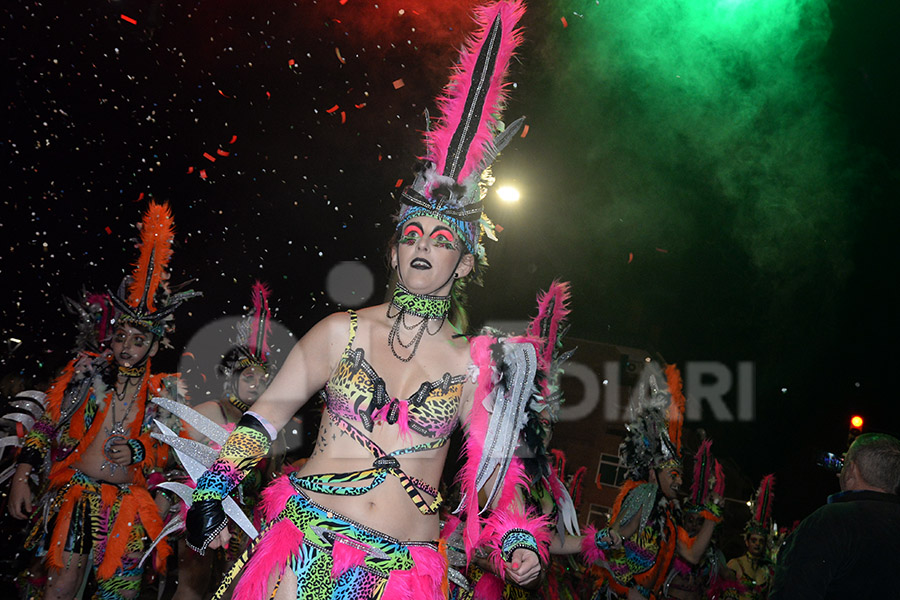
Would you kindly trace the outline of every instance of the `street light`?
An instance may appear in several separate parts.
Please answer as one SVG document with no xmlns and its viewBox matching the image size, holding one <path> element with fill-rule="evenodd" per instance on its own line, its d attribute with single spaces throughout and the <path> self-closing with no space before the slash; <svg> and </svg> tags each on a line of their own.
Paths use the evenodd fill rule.
<svg viewBox="0 0 900 600">
<path fill-rule="evenodd" d="M 511 186 L 502 186 L 497 190 L 497 194 L 501 200 L 507 203 L 514 203 L 520 201 L 520 192 L 515 188 Z"/>
</svg>

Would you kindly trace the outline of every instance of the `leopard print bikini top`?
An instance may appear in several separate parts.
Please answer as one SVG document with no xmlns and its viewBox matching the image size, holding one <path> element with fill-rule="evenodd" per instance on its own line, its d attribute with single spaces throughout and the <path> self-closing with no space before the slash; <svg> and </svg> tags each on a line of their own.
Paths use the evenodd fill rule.
<svg viewBox="0 0 900 600">
<path fill-rule="evenodd" d="M 348 311 L 350 315 L 350 338 L 335 371 L 322 392 L 329 416 L 340 429 L 373 454 L 374 461 L 371 468 L 353 472 L 317 474 L 291 479 L 295 484 L 305 489 L 331 495 L 357 496 L 369 492 L 383 483 L 388 476 L 396 477 L 420 512 L 425 515 L 436 514 L 442 501 L 439 491 L 427 483 L 404 472 L 398 458 L 415 453 L 439 448 L 446 444 L 458 421 L 458 410 L 465 375 L 451 376 L 447 373 L 439 381 L 422 384 L 415 394 L 404 400 L 390 397 L 386 390 L 384 381 L 365 358 L 363 349 L 352 349 L 358 326 L 358 316 L 354 311 Z M 411 430 L 432 440 L 387 453 L 350 422 L 360 422 L 364 429 L 371 432 L 375 423 L 380 421 L 398 425 L 401 434 Z"/>
<path fill-rule="evenodd" d="M 332 376 L 327 383 L 323 393 L 329 413 L 346 421 L 359 422 L 366 431 L 372 431 L 375 421 L 382 420 L 392 425 L 398 423 L 402 432 L 407 428 L 427 438 L 448 438 L 458 425 L 458 412 L 465 375 L 452 376 L 447 372 L 439 380 L 432 382 L 423 382 L 415 393 L 407 399 L 392 398 L 386 388 L 385 383 L 368 361 L 362 348 L 353 348 L 358 326 L 358 315 L 353 311 L 348 311 L 350 318 L 350 332 L 349 341 Z"/>
</svg>

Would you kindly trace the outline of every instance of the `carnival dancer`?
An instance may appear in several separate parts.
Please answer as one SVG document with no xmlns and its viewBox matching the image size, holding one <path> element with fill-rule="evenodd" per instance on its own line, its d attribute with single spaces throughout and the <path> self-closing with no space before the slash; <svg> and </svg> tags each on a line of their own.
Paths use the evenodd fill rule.
<svg viewBox="0 0 900 600">
<path fill-rule="evenodd" d="M 539 577 L 547 530 L 543 520 L 529 518 L 518 500 L 517 487 L 525 478 L 513 452 L 537 371 L 536 340 L 482 335 L 469 340 L 453 331 L 465 329 L 461 298 L 465 281 L 478 277 L 486 262 L 481 233 L 494 237 L 493 226 L 483 213 L 482 174 L 502 147 L 517 133 L 519 123 L 498 134 L 497 112 L 504 95 L 504 72 L 521 35 L 516 28 L 524 6 L 506 0 L 478 10 L 480 29 L 466 49 L 446 95 L 439 100 L 443 118 L 426 133 L 427 153 L 414 182 L 404 190 L 389 260 L 398 281 L 389 302 L 363 310 L 333 314 L 315 325 L 294 347 L 274 381 L 230 436 L 215 464 L 199 479 L 187 517 L 188 543 L 202 552 L 223 542 L 225 523 L 222 500 L 267 449 L 275 434 L 308 398 L 324 387 L 325 408 L 314 453 L 299 471 L 280 478 L 262 493 L 267 525 L 246 554 L 249 558 L 235 590 L 235 598 L 268 598 L 274 592 L 275 598 L 434 599 L 447 597 L 447 559 L 439 542 L 439 481 L 448 452 L 448 438 L 460 422 L 466 430 L 460 511 L 465 515 L 464 543 L 468 553 L 480 546 L 492 547 L 494 563 L 512 581 L 526 585 Z M 487 492 L 485 507 L 479 506 L 479 492 Z"/>
<path fill-rule="evenodd" d="M 150 426 L 155 418 L 179 431 L 180 421 L 148 401 L 154 396 L 180 399 L 177 375 L 153 374 L 149 364 L 165 340 L 166 331 L 173 327 L 173 310 L 196 292 L 169 293 L 166 268 L 172 254 L 173 220 L 168 205 L 151 203 L 140 226 L 140 255 L 121 297 L 109 294 L 117 310 L 108 352 L 83 354 L 69 362 L 47 393 L 47 410 L 26 437 L 10 493 L 10 514 L 23 520 L 32 512 L 32 493 L 27 480 L 33 475 L 44 476 L 44 493 L 33 514 L 33 526 L 25 545 L 44 557 L 49 573 L 44 598 L 75 598 L 90 566 L 97 582 L 96 599 L 137 599 L 144 569 L 138 564 L 147 539 L 159 533 L 162 522 L 160 513 L 168 509 L 161 497 L 156 504 L 148 489 L 168 462 L 168 447 L 150 438 Z M 154 563 L 158 570 L 164 568 L 169 549 L 165 542 L 158 547 Z"/>
<path fill-rule="evenodd" d="M 751 504 L 752 514 L 745 527 L 743 536 L 747 549 L 745 554 L 730 560 L 727 564 L 736 573 L 738 581 L 745 587 L 740 600 L 767 600 L 774 575 L 774 564 L 769 557 L 769 542 L 772 525 L 772 514 L 774 499 L 774 473 L 764 477 Z"/>
<path fill-rule="evenodd" d="M 274 374 L 270 344 L 271 324 L 270 291 L 266 285 L 257 280 L 252 289 L 252 311 L 238 322 L 232 347 L 223 356 L 218 370 L 224 381 L 223 398 L 202 403 L 195 407 L 195 411 L 230 432 L 266 389 L 270 379 Z M 216 568 L 211 554 L 202 556 L 189 549 L 181 537 L 178 546 L 178 585 L 173 600 L 188 600 L 204 598 Z M 285 447 L 283 436 L 281 434 L 268 455 L 249 472 L 240 485 L 240 504 L 246 515 L 252 519 L 262 490 L 281 470 Z M 220 549 L 225 571 L 229 570 L 249 540 L 243 530 L 229 522 L 229 530 L 232 536 L 227 548 Z M 220 448 L 199 431 L 192 430 L 191 437 Z"/>
<path fill-rule="evenodd" d="M 737 600 L 739 587 L 731 570 L 726 567 L 725 557 L 712 540 L 699 562 L 694 564 L 676 552 L 662 589 L 662 597 L 668 600 Z M 720 463 L 712 456 L 712 440 L 704 439 L 694 457 L 690 492 L 684 503 L 682 514 L 683 527 L 689 538 L 696 538 L 709 516 L 708 509 L 712 499 L 723 497 L 725 485 L 724 471 Z"/>
<path fill-rule="evenodd" d="M 583 549 L 586 560 L 598 563 L 604 575 L 604 584 L 619 597 L 631 600 L 658 598 L 674 556 L 678 553 L 693 565 L 698 563 L 709 545 L 715 524 L 721 520 L 721 499 L 713 495 L 705 507 L 704 522 L 696 536 L 691 538 L 680 525 L 680 508 L 677 497 L 682 481 L 681 437 L 684 407 L 680 374 L 674 365 L 669 365 L 665 372 L 665 388 L 662 373 L 654 363 L 649 363 L 645 368 L 628 428 L 628 435 L 620 447 L 620 463 L 627 468 L 627 477 L 614 505 L 609 527 L 598 530 L 592 527 L 587 529 Z"/>
<path fill-rule="evenodd" d="M 549 448 L 553 424 L 557 422 L 563 397 L 560 383 L 561 367 L 573 352 L 560 353 L 568 315 L 569 287 L 567 283 L 554 282 L 546 292 L 538 296 L 538 314 L 525 329 L 526 336 L 542 340 L 538 349 L 538 376 L 536 382 L 539 391 L 526 406 L 526 420 L 521 432 L 519 453 L 527 478 L 527 493 L 523 494 L 524 505 L 532 514 L 544 516 L 551 527 L 550 553 L 554 544 L 562 544 L 568 536 L 578 536 L 577 516 L 572 499 L 557 473 L 564 472 L 564 458 L 558 459 L 563 463 L 559 472 L 551 462 L 557 458 Z M 443 526 L 442 536 L 447 539 L 449 557 L 451 566 L 451 600 L 494 599 L 513 600 L 539 597 L 537 587 L 540 581 L 535 581 L 531 590 L 503 580 L 503 572 L 498 573 L 489 559 L 490 548 L 480 548 L 471 562 L 462 550 L 462 534 L 464 522 L 451 517 Z"/>
</svg>

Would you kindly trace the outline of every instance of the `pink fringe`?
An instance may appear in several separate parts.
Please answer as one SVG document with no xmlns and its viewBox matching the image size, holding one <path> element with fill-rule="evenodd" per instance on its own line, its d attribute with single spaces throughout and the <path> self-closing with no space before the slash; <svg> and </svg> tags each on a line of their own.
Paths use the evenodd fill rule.
<svg viewBox="0 0 900 600">
<path fill-rule="evenodd" d="M 474 600 L 500 600 L 503 598 L 504 586 L 504 581 L 492 573 L 488 572 L 484 572 L 483 576 L 478 581 L 473 592 Z"/>
<path fill-rule="evenodd" d="M 410 439 L 410 433 L 408 417 L 408 403 L 405 399 L 398 402 L 399 408 L 399 413 L 397 422 L 401 439 Z"/>
<path fill-rule="evenodd" d="M 568 282 L 561 282 L 554 280 L 549 289 L 545 292 L 538 295 L 538 314 L 531 322 L 525 334 L 535 338 L 542 338 L 542 323 L 549 315 L 550 324 L 546 332 L 546 337 L 542 340 L 544 344 L 538 355 L 539 368 L 543 370 L 549 369 L 557 341 L 559 327 L 569 314 L 568 302 L 570 298 L 570 286 Z M 550 314 L 551 305 L 553 310 Z"/>
<path fill-rule="evenodd" d="M 465 499 L 466 504 L 464 508 L 465 526 L 463 537 L 466 555 L 470 558 L 474 550 L 478 545 L 481 534 L 479 522 L 478 490 L 475 485 L 477 465 L 483 450 L 483 443 L 488 427 L 490 416 L 483 404 L 493 386 L 493 365 L 490 347 L 495 340 L 487 336 L 477 336 L 471 342 L 471 355 L 473 362 L 479 370 L 473 406 L 467 421 L 466 433 L 460 458 L 463 463 L 458 475 L 461 492 Z"/>
<path fill-rule="evenodd" d="M 446 539 L 456 531 L 462 521 L 458 517 L 450 515 L 446 520 L 442 528 L 440 536 L 441 539 Z"/>
<path fill-rule="evenodd" d="M 497 115 L 506 98 L 506 87 L 505 80 L 508 64 L 516 48 L 522 41 L 522 31 L 516 27 L 525 10 L 524 4 L 517 0 L 500 2 L 476 9 L 475 18 L 478 25 L 477 31 L 469 37 L 463 49 L 454 74 L 437 103 L 442 115 L 437 126 L 427 133 L 425 139 L 429 152 L 428 159 L 435 163 L 437 174 L 443 174 L 445 166 L 446 153 L 457 124 L 461 121 L 477 57 L 485 41 L 495 17 L 499 14 L 502 22 L 501 43 L 480 120 L 457 181 L 462 182 L 474 174 L 483 156 L 486 147 L 493 143 L 493 129 L 496 125 Z"/>
<path fill-rule="evenodd" d="M 288 476 L 284 475 L 277 478 L 262 491 L 260 506 L 266 521 L 273 521 L 278 517 L 284 508 L 288 499 L 297 493 Z"/>
<path fill-rule="evenodd" d="M 391 573 L 384 591 L 383 597 L 392 600 L 441 600 L 447 596 L 444 584 L 448 566 L 446 556 L 429 548 L 423 548 L 412 546 L 409 550 L 414 563 L 413 569 L 405 571 L 395 571 Z"/>
<path fill-rule="evenodd" d="M 714 485 L 714 493 L 720 497 L 724 497 L 725 485 L 725 480 L 724 471 L 722 466 L 717 459 L 715 462 L 715 475 L 716 481 Z"/>
<path fill-rule="evenodd" d="M 279 576 L 283 575 L 289 559 L 299 557 L 299 548 L 303 544 L 304 534 L 289 520 L 285 519 L 278 522 L 263 534 L 256 551 L 247 564 L 235 589 L 233 600 L 256 600 L 267 597 L 270 577 L 275 573 Z"/>
<path fill-rule="evenodd" d="M 347 538 L 338 534 L 332 548 L 332 556 L 333 562 L 331 574 L 334 579 L 338 579 L 349 569 L 363 565 L 367 555 L 366 551 L 358 548 L 350 544 L 342 542 Z"/>
<path fill-rule="evenodd" d="M 532 534 L 537 542 L 539 559 L 546 565 L 549 561 L 549 544 L 551 540 L 550 521 L 547 515 L 537 515 L 532 511 L 522 512 L 518 510 L 494 510 L 486 521 L 482 540 L 485 546 L 491 548 L 490 561 L 496 573 L 505 573 L 505 564 L 501 555 L 501 544 L 503 535 L 513 529 L 522 529 Z"/>
<path fill-rule="evenodd" d="M 603 554 L 596 544 L 596 540 L 597 528 L 592 524 L 587 526 L 583 532 L 584 536 L 582 541 L 581 552 L 587 564 L 590 565 L 605 558 Z"/>
</svg>

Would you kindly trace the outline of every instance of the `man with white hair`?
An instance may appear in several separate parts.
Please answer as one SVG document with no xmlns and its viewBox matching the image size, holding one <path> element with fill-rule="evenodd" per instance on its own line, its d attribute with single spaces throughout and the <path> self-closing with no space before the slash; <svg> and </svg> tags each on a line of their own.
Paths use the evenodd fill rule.
<svg viewBox="0 0 900 600">
<path fill-rule="evenodd" d="M 790 536 L 779 556 L 770 600 L 840 599 L 853 598 L 857 600 L 898 598 L 896 579 L 900 568 L 900 440 L 887 434 L 869 433 L 858 437 L 848 450 L 840 475 L 841 492 L 830 496 L 827 504 L 808 516 Z"/>
</svg>

